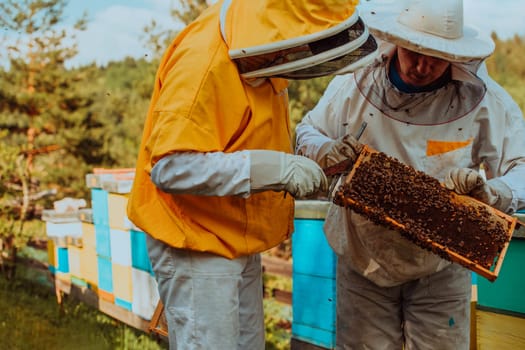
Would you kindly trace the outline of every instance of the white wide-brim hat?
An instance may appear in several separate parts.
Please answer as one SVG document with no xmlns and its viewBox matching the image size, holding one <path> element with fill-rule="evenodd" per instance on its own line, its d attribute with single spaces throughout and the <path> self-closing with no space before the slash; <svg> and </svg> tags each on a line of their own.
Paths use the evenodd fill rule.
<svg viewBox="0 0 525 350">
<path fill-rule="evenodd" d="M 491 38 L 472 27 L 463 25 L 463 0 L 443 0 L 439 1 L 427 0 L 413 0 L 375 1 L 371 0 L 364 6 L 360 8 L 361 15 L 368 26 L 372 34 L 378 38 L 391 43 L 420 53 L 454 62 L 466 62 L 478 59 L 483 59 L 491 55 L 494 50 L 495 45 Z"/>
</svg>

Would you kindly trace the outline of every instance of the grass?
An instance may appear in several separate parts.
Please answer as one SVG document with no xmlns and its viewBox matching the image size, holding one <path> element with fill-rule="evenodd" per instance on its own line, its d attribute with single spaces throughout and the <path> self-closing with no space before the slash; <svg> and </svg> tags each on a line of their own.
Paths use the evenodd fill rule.
<svg viewBox="0 0 525 350">
<path fill-rule="evenodd" d="M 122 323 L 88 305 L 66 296 L 62 304 L 58 306 L 51 279 L 43 271 L 30 268 L 18 263 L 15 279 L 10 281 L 0 274 L 0 349 L 19 350 L 68 350 L 72 349 L 85 350 L 160 350 L 169 349 L 166 342 Z M 292 312 L 291 305 L 283 304 L 271 298 L 266 298 L 264 302 L 266 333 L 266 350 L 290 350 Z M 16 237 L 19 257 L 47 262 L 47 251 L 26 246 L 29 239 L 46 239 L 44 222 L 37 220 L 24 223 L 24 233 Z M 291 291 L 291 279 L 283 277 L 264 274 L 265 288 L 269 291 L 275 288 L 283 290 Z"/>
<path fill-rule="evenodd" d="M 265 325 L 266 329 L 266 350 L 290 350 L 292 316 L 292 309 L 291 305 L 287 305 L 279 302 L 271 298 L 266 298 L 264 301 Z M 279 289 L 285 291 L 292 291 L 291 279 L 286 277 L 264 274 L 264 284 L 267 294 L 271 294 L 270 291 L 274 289 Z"/>
<path fill-rule="evenodd" d="M 0 336 L 2 349 L 17 350 L 68 350 L 72 349 L 85 350 L 162 350 L 168 348 L 166 342 L 128 326 L 87 305 L 66 297 L 62 305 L 58 305 L 51 282 L 42 273 L 18 264 L 15 280 L 8 281 L 0 274 Z M 269 298 L 264 300 L 267 350 L 286 350 L 290 349 L 291 325 L 291 307 Z M 279 278 L 265 276 L 265 284 L 267 288 L 281 288 L 290 283 Z M 39 254 L 31 251 L 28 255 Z"/>
<path fill-rule="evenodd" d="M 1 275 L 0 280 L 0 334 L 3 349 L 18 350 L 68 350 L 72 349 L 85 350 L 99 350 L 142 349 L 146 350 L 167 349 L 166 344 L 144 333 L 127 326 L 86 305 L 67 298 L 62 305 L 58 305 L 52 288 L 36 281 L 33 271 L 18 267 L 16 280 L 8 281 Z"/>
<path fill-rule="evenodd" d="M 266 333 L 266 350 L 286 350 L 290 349 L 291 333 L 291 317 L 292 311 L 290 305 L 285 305 L 272 299 L 265 299 L 264 302 L 265 317 Z"/>
</svg>

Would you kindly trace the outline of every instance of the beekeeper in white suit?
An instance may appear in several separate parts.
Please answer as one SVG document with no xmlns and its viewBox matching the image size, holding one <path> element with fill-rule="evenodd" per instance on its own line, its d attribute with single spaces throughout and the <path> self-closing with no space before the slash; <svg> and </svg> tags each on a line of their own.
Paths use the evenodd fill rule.
<svg viewBox="0 0 525 350">
<path fill-rule="evenodd" d="M 313 160 L 293 154 L 287 95 L 288 78 L 299 79 L 348 72 L 372 61 L 378 46 L 355 10 L 357 1 L 349 0 L 228 0 L 215 3 L 176 37 L 165 54 L 160 65 L 140 147 L 135 179 L 129 200 L 128 215 L 132 222 L 147 233 L 148 250 L 168 324 L 170 349 L 258 350 L 265 346 L 262 300 L 262 271 L 259 253 L 275 246 L 289 237 L 293 230 L 294 197 L 303 197 L 326 189 L 327 180 L 321 168 Z"/>
<path fill-rule="evenodd" d="M 312 158 L 325 168 L 347 157 L 354 157 L 362 144 L 366 144 L 438 179 L 456 192 L 473 196 L 509 214 L 525 207 L 525 121 L 517 105 L 505 91 L 484 73 L 476 74 L 483 60 L 495 50 L 493 42 L 472 28 L 463 25 L 463 5 L 461 0 L 410 1 L 404 6 L 394 6 L 404 2 L 390 2 L 388 7 L 375 6 L 373 1 L 360 12 L 374 36 L 384 40 L 380 45 L 380 58 L 373 64 L 355 73 L 334 78 L 316 107 L 306 115 L 297 127 L 297 153 Z M 453 264 L 411 243 L 398 233 L 374 224 L 351 210 L 332 205 L 327 216 L 324 228 L 330 243 L 338 255 L 337 286 L 337 349 L 379 349 L 456 350 L 469 348 L 469 303 L 471 292 L 471 272 L 457 264 Z M 365 121 L 367 126 L 358 143 L 353 136 Z M 489 175 L 486 181 L 478 171 L 483 164 Z"/>
</svg>

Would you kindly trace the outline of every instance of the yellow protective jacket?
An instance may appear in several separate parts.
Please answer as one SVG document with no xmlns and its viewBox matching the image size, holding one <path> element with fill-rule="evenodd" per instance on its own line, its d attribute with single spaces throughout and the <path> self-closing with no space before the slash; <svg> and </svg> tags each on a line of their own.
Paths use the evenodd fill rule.
<svg viewBox="0 0 525 350">
<path fill-rule="evenodd" d="M 270 191 L 252 195 L 247 198 L 232 196 L 169 195 L 157 189 L 150 179 L 150 172 L 154 164 L 164 156 L 178 152 L 233 152 L 241 150 L 262 149 L 291 152 L 291 138 L 288 109 L 287 81 L 282 79 L 269 79 L 257 87 L 251 86 L 241 79 L 235 66 L 228 56 L 228 46 L 221 37 L 219 25 L 220 2 L 209 8 L 194 22 L 175 38 L 163 58 L 156 76 L 154 91 L 144 128 L 137 164 L 135 180 L 129 197 L 128 216 L 133 223 L 153 237 L 174 247 L 214 253 L 229 258 L 263 251 L 276 245 L 288 237 L 293 229 L 293 198 L 283 192 Z"/>
</svg>

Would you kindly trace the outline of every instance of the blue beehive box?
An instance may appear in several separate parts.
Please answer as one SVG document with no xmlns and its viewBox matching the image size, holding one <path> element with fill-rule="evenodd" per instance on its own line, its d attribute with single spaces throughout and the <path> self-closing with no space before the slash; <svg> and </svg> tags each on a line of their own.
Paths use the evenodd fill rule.
<svg viewBox="0 0 525 350">
<path fill-rule="evenodd" d="M 97 256 L 98 272 L 98 288 L 104 291 L 109 293 L 113 293 L 113 284 L 112 265 L 111 258 L 102 256 Z"/>
<path fill-rule="evenodd" d="M 101 256 L 109 258 L 111 257 L 111 248 L 110 233 L 110 229 L 108 225 L 95 224 L 94 227 L 95 231 L 96 247 L 96 253 Z"/>
<path fill-rule="evenodd" d="M 68 248 L 58 247 L 57 249 L 58 263 L 55 270 L 57 272 L 65 273 L 69 273 L 69 265 Z"/>
<path fill-rule="evenodd" d="M 92 188 L 91 191 L 92 202 L 92 206 L 93 224 L 98 225 L 109 226 L 109 219 L 108 196 L 108 192 L 100 188 Z"/>
<path fill-rule="evenodd" d="M 293 313 L 292 334 L 294 338 L 322 347 L 331 348 L 335 347 L 336 298 L 336 284 L 335 279 L 324 278 L 300 274 L 294 274 L 293 279 L 293 294 L 292 307 Z"/>
<path fill-rule="evenodd" d="M 296 218 L 294 222 L 295 231 L 292 237 L 293 274 L 292 311 L 293 309 L 292 338 L 321 347 L 331 349 L 335 347 L 336 297 L 336 277 L 337 258 L 327 241 L 323 232 L 324 214 L 327 207 L 325 202 L 313 201 L 305 201 L 298 204 L 302 206 L 308 205 L 308 210 L 297 210 L 296 202 Z"/>
<path fill-rule="evenodd" d="M 151 263 L 148 255 L 146 243 L 146 237 L 144 232 L 137 230 L 133 229 L 130 231 L 131 237 L 131 249 L 132 263 L 132 267 L 153 274 Z"/>
<path fill-rule="evenodd" d="M 115 298 L 115 304 L 129 311 L 132 311 L 132 303 L 128 301 L 124 300 L 120 298 Z"/>
<path fill-rule="evenodd" d="M 293 272 L 297 274 L 303 274 L 334 279 L 336 270 L 336 258 L 335 254 L 329 245 L 325 237 L 323 230 L 324 220 L 314 219 L 295 219 L 294 224 L 295 228 L 295 232 L 292 239 Z"/>
<path fill-rule="evenodd" d="M 491 282 L 483 278 L 478 278 L 478 306 L 482 308 L 486 308 L 496 312 L 518 314 L 525 317 L 525 300 L 522 295 L 525 295 L 525 286 L 522 275 L 522 266 L 525 259 L 525 227 L 521 227 L 513 232 L 513 236 L 510 242 L 500 271 L 496 280 Z M 520 210 L 513 215 L 521 222 L 525 222 L 525 210 Z"/>
<path fill-rule="evenodd" d="M 497 311 L 521 314 L 525 316 L 525 300 L 523 297 L 525 294 L 525 283 L 523 283 L 522 267 L 525 260 L 525 239 L 521 238 L 513 238 L 510 243 L 501 269 L 496 280 L 491 282 L 484 278 L 478 278 L 478 306 L 488 308 Z"/>
</svg>

